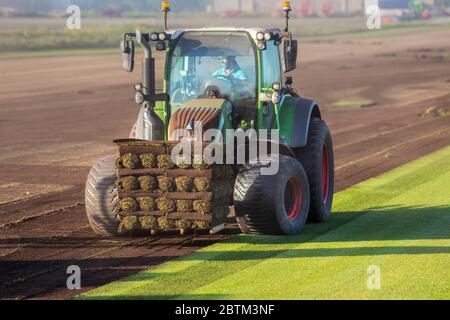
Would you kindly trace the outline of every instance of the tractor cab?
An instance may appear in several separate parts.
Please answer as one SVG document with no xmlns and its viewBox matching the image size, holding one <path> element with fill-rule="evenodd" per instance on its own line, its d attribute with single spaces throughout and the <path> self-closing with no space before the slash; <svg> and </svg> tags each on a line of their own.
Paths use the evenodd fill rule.
<svg viewBox="0 0 450 320">
<path fill-rule="evenodd" d="M 287 72 L 296 68 L 297 43 L 288 32 L 282 32 L 278 29 L 209 28 L 167 31 L 158 33 L 146 34 L 135 33 L 138 40 L 149 53 L 145 55 L 151 57 L 151 47 L 166 52 L 163 99 L 152 99 L 155 104 L 152 108 L 163 122 L 163 127 L 167 128 L 164 138 L 172 140 L 171 134 L 173 129 L 187 124 L 175 122 L 177 118 L 186 118 L 182 115 L 174 116 L 178 112 L 187 112 L 187 110 L 180 110 L 188 107 L 221 108 L 223 112 L 219 116 L 218 122 L 225 123 L 223 129 L 269 129 L 276 128 L 277 106 L 279 101 L 283 71 Z M 146 102 L 141 88 L 152 87 L 155 80 L 151 80 L 147 85 L 137 85 L 137 103 Z M 154 63 L 142 63 L 150 67 L 150 79 L 154 79 Z M 146 91 L 154 92 L 154 88 Z M 214 99 L 222 101 L 211 101 Z"/>
</svg>

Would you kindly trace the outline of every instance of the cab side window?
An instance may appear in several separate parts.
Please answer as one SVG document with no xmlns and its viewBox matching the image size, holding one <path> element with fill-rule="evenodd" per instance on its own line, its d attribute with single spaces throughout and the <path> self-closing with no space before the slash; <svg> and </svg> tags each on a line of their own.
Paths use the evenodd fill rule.
<svg viewBox="0 0 450 320">
<path fill-rule="evenodd" d="M 263 88 L 271 88 L 274 82 L 281 82 L 281 66 L 279 54 L 279 48 L 274 43 L 274 41 L 268 41 L 266 50 L 262 50 L 262 61 L 263 71 L 262 69 L 263 75 Z"/>
</svg>

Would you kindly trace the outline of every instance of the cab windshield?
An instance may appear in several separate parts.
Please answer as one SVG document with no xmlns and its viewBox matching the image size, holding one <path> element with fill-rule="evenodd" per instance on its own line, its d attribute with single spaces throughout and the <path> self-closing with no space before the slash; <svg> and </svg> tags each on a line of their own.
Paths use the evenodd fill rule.
<svg viewBox="0 0 450 320">
<path fill-rule="evenodd" d="M 229 100 L 235 105 L 256 106 L 256 60 L 255 51 L 247 34 L 243 32 L 185 32 L 173 50 L 170 66 L 169 91 L 172 107 L 176 107 L 190 100 L 198 98 L 224 98 Z"/>
</svg>

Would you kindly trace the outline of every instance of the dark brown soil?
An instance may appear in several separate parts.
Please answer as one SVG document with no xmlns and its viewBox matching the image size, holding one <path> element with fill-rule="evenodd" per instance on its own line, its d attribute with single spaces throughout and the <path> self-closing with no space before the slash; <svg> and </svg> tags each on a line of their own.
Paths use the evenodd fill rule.
<svg viewBox="0 0 450 320">
<path fill-rule="evenodd" d="M 218 235 L 183 236 L 171 235 L 166 237 L 106 239 L 96 236 L 90 229 L 84 214 L 83 199 L 84 182 L 90 167 L 98 157 L 115 152 L 112 139 L 127 137 L 139 109 L 133 102 L 132 80 L 138 81 L 138 72 L 131 76 L 121 72 L 117 56 L 104 56 L 51 58 L 0 61 L 2 73 L 0 80 L 0 168 L 0 299 L 57 299 L 66 298 L 171 259 L 187 254 L 207 245 L 227 238 L 238 230 L 232 227 Z M 417 58 L 417 53 L 433 49 L 442 54 L 450 52 L 439 39 L 449 38 L 450 31 L 431 32 L 380 39 L 381 45 L 373 40 L 359 40 L 357 45 L 343 41 L 304 43 L 301 52 L 301 66 L 293 75 L 299 92 L 304 96 L 316 98 L 321 106 L 324 119 L 329 123 L 334 138 L 336 165 L 336 186 L 338 191 L 450 144 L 450 117 L 423 114 L 428 107 L 448 108 L 450 104 L 449 61 L 444 59 Z M 80 265 L 82 272 L 82 292 L 66 290 L 67 267 L 73 264 Z M 369 100 L 376 103 L 365 108 L 334 107 L 335 103 L 344 100 Z"/>
</svg>

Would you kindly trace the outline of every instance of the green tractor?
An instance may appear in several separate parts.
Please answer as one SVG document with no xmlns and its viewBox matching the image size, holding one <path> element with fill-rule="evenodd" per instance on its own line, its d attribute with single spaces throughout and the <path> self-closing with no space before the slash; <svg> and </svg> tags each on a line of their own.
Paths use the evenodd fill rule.
<svg viewBox="0 0 450 320">
<path fill-rule="evenodd" d="M 293 235 L 301 232 L 306 222 L 325 222 L 331 212 L 334 190 L 334 161 L 331 135 L 315 101 L 300 96 L 292 87 L 292 78 L 283 74 L 296 69 L 297 53 L 297 42 L 288 30 L 289 4 L 285 2 L 286 27 L 283 31 L 275 29 L 213 28 L 177 30 L 148 34 L 139 32 L 125 34 L 121 46 L 124 70 L 133 72 L 136 41 L 143 48 L 142 83 L 135 85 L 137 103 L 141 105 L 138 119 L 128 139 L 116 140 L 119 156 L 110 156 L 99 160 L 91 170 L 87 179 L 85 197 L 87 216 L 93 230 L 102 235 L 154 234 L 165 231 L 178 230 L 182 233 L 199 230 L 220 231 L 229 217 L 229 209 L 234 208 L 236 221 L 244 233 Z M 209 164 L 189 156 L 174 159 L 171 154 L 184 138 L 177 134 L 181 131 L 200 131 L 200 137 L 207 130 L 217 132 L 201 141 L 202 149 L 211 141 L 233 147 L 231 162 L 227 159 L 226 164 Z M 152 48 L 166 53 L 163 92 L 155 91 L 155 62 L 152 52 Z M 259 149 L 269 149 L 267 161 L 247 155 L 240 157 L 239 151 L 249 152 L 249 140 L 256 139 Z M 228 136 L 230 132 L 255 132 L 241 140 Z M 276 167 L 276 172 L 264 175 L 263 168 Z M 168 6 L 165 2 L 163 9 L 167 21 Z M 202 123 L 198 129 L 195 123 Z"/>
</svg>

